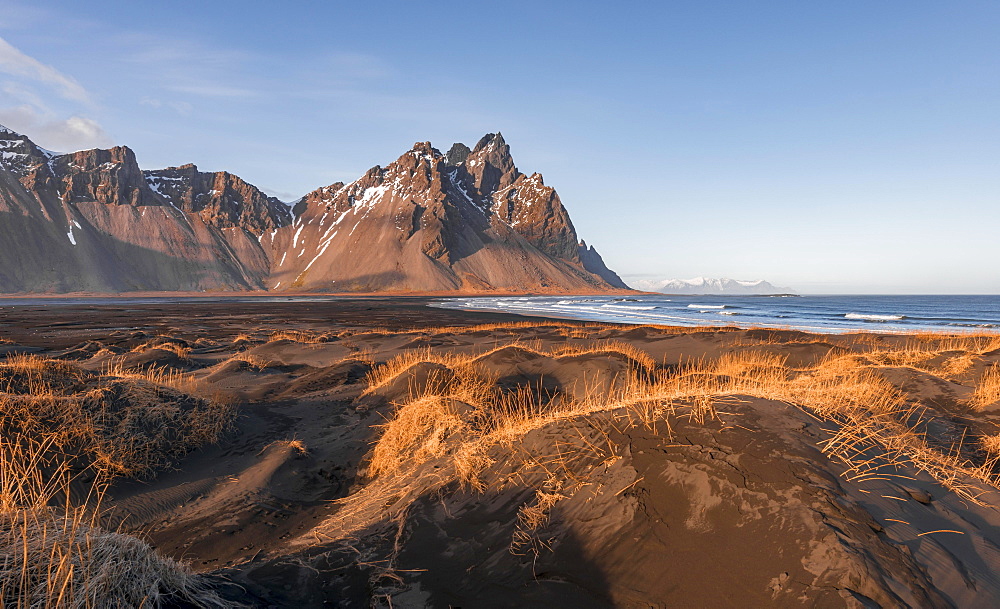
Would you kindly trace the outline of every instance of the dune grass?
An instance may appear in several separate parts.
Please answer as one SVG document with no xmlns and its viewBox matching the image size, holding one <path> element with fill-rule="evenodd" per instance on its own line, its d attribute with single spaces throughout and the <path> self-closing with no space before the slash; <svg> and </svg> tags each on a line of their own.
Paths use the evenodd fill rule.
<svg viewBox="0 0 1000 609">
<path fill-rule="evenodd" d="M 63 361 L 20 355 L 0 361 L 0 558 L 0 607 L 65 607 L 83 608 L 183 606 L 206 607 L 233 606 L 222 601 L 203 580 L 178 562 L 159 556 L 149 545 L 137 538 L 103 528 L 101 504 L 108 484 L 119 475 L 142 479 L 198 446 L 215 441 L 233 418 L 230 407 L 214 404 L 173 389 L 175 378 L 163 370 L 129 371 L 111 366 L 102 373 L 90 372 Z"/>
<path fill-rule="evenodd" d="M 1000 364 L 995 363 L 986 369 L 978 381 L 970 401 L 971 405 L 977 410 L 981 410 L 1000 401 Z"/>
<path fill-rule="evenodd" d="M 80 470 L 60 452 L 53 436 L 41 438 L 23 433 L 0 434 L 0 557 L 0 606 L 12 608 L 77 608 L 191 606 L 196 607 L 232 607 L 213 591 L 204 578 L 194 574 L 183 564 L 158 554 L 141 539 L 102 528 L 100 506 L 109 478 L 105 473 L 87 468 Z"/>
<path fill-rule="evenodd" d="M 833 348 L 813 366 L 791 367 L 785 357 L 766 350 L 743 349 L 726 352 L 716 358 L 687 361 L 669 370 L 652 366 L 648 354 L 625 342 L 555 347 L 547 351 L 537 345 L 513 344 L 547 357 L 616 352 L 628 356 L 632 364 L 612 386 L 580 397 L 544 395 L 532 387 L 500 391 L 475 363 L 486 355 L 510 346 L 498 346 L 482 354 L 460 354 L 425 349 L 406 352 L 371 372 L 368 391 L 373 393 L 419 363 L 430 362 L 445 367 L 447 382 L 423 384 L 392 413 L 373 449 L 368 475 L 399 493 L 399 486 L 389 480 L 402 480 L 430 459 L 439 465 L 434 477 L 484 490 L 480 476 L 496 462 L 491 451 L 500 446 L 511 447 L 527 433 L 560 419 L 587 417 L 596 413 L 614 413 L 616 420 L 649 426 L 681 417 L 700 424 L 718 417 L 717 406 L 727 400 L 754 397 L 778 401 L 804 410 L 828 424 L 829 434 L 820 447 L 826 454 L 848 466 L 845 475 L 860 480 L 884 468 L 912 468 L 926 473 L 963 498 L 976 503 L 997 485 L 996 459 L 974 462 L 960 450 L 943 448 L 926 435 L 927 410 L 879 375 L 881 366 L 924 367 L 943 352 L 958 352 L 949 357 L 976 358 L 994 351 L 995 337 L 920 337 L 896 346 L 873 340 L 852 341 L 851 348 Z M 976 391 L 978 403 L 991 403 L 1000 398 L 1000 368 L 993 366 L 982 376 Z M 528 507 L 524 531 L 531 530 L 546 509 Z M 595 458 L 605 458 L 615 452 L 609 441 L 608 448 L 594 448 Z M 986 450 L 1000 451 L 998 441 L 983 440 Z"/>
</svg>

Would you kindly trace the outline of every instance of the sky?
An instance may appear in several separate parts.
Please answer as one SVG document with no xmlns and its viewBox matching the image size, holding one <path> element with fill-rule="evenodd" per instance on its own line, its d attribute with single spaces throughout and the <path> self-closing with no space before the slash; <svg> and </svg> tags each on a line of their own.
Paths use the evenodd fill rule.
<svg viewBox="0 0 1000 609">
<path fill-rule="evenodd" d="M 356 178 L 371 166 L 388 164 L 420 140 L 444 150 L 457 140 L 472 145 L 486 132 L 502 131 L 521 172 L 539 172 L 559 193 L 581 235 L 628 281 L 701 276 L 760 279 L 804 293 L 1000 293 L 1000 2 L 853 1 L 823 2 L 449 2 L 193 2 L 178 0 L 167 3 L 76 2 L 0 0 L 0 123 L 57 152 L 127 144 L 145 169 L 195 162 L 204 171 L 228 170 L 286 201 L 319 187 Z"/>
</svg>

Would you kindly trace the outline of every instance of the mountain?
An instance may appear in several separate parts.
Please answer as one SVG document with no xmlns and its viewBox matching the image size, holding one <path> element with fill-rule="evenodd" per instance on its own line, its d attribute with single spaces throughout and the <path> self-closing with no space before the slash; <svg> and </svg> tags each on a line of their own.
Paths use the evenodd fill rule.
<svg viewBox="0 0 1000 609">
<path fill-rule="evenodd" d="M 0 292 L 142 291 L 235 290 L 598 292 L 627 287 L 579 238 L 555 190 L 545 185 L 540 174 L 525 175 L 519 172 L 500 133 L 487 135 L 472 149 L 457 143 L 445 155 L 424 141 L 384 168 L 376 166 L 350 184 L 338 183 L 314 190 L 291 207 L 229 172 L 202 172 L 193 164 L 142 172 L 131 149 L 125 147 L 60 154 L 38 148 L 30 139 L 0 126 L 0 234 L 5 246 L 0 253 Z"/>
<path fill-rule="evenodd" d="M 718 279 L 699 277 L 694 279 L 682 280 L 676 279 L 655 281 L 641 280 L 633 282 L 637 289 L 672 294 L 689 294 L 708 295 L 713 294 L 734 295 L 789 294 L 794 293 L 790 288 L 777 287 L 764 280 L 736 280 L 725 278 Z"/>
<path fill-rule="evenodd" d="M 0 240 L 0 292 L 15 292 L 243 290 L 262 289 L 269 266 L 269 254 L 252 232 L 209 220 L 177 208 L 151 188 L 128 147 L 57 154 L 38 148 L 26 137 L 0 127 Z"/>
</svg>

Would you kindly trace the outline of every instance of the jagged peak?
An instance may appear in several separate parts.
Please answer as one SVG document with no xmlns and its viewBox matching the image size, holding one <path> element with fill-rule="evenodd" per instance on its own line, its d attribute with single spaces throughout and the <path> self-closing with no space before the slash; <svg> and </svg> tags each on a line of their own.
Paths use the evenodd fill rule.
<svg viewBox="0 0 1000 609">
<path fill-rule="evenodd" d="M 446 163 L 449 165 L 458 165 L 464 163 L 472 151 L 463 143 L 458 142 L 453 144 L 446 155 Z"/>
<path fill-rule="evenodd" d="M 502 148 L 507 145 L 500 131 L 493 133 L 488 133 L 481 138 L 477 143 L 472 152 L 476 153 L 489 148 L 491 145 L 495 148 Z"/>
<path fill-rule="evenodd" d="M 0 134 L 6 135 L 10 135 L 20 137 L 26 137 L 21 134 L 1 124 L 0 125 Z"/>
<path fill-rule="evenodd" d="M 200 173 L 197 166 L 192 163 L 189 163 L 177 166 L 172 166 L 156 169 L 147 169 L 143 170 L 144 175 L 154 175 L 169 172 L 183 172 Z"/>
<path fill-rule="evenodd" d="M 430 141 L 425 141 L 423 142 L 415 142 L 410 152 L 429 155 L 437 157 L 442 156 L 440 151 L 433 147 Z"/>
</svg>

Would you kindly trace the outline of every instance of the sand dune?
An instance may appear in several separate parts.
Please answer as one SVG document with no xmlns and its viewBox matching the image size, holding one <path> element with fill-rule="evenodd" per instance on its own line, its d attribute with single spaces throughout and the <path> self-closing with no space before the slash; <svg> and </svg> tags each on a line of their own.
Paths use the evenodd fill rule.
<svg viewBox="0 0 1000 609">
<path fill-rule="evenodd" d="M 993 336 L 812 335 L 793 331 L 615 326 L 434 311 L 374 300 L 292 306 L 280 315 L 146 306 L 90 318 L 63 309 L 2 311 L 0 322 L 23 331 L 8 333 L 6 352 L 35 351 L 38 361 L 52 360 L 66 396 L 99 378 L 159 387 L 234 412 L 228 432 L 174 454 L 150 476 L 116 478 L 105 499 L 106 518 L 170 558 L 188 561 L 196 576 L 228 601 L 252 606 L 531 607 L 988 607 L 1000 605 L 1000 497 L 997 486 L 1000 338 Z M 7 377 L 7 396 L 21 377 Z"/>
</svg>

